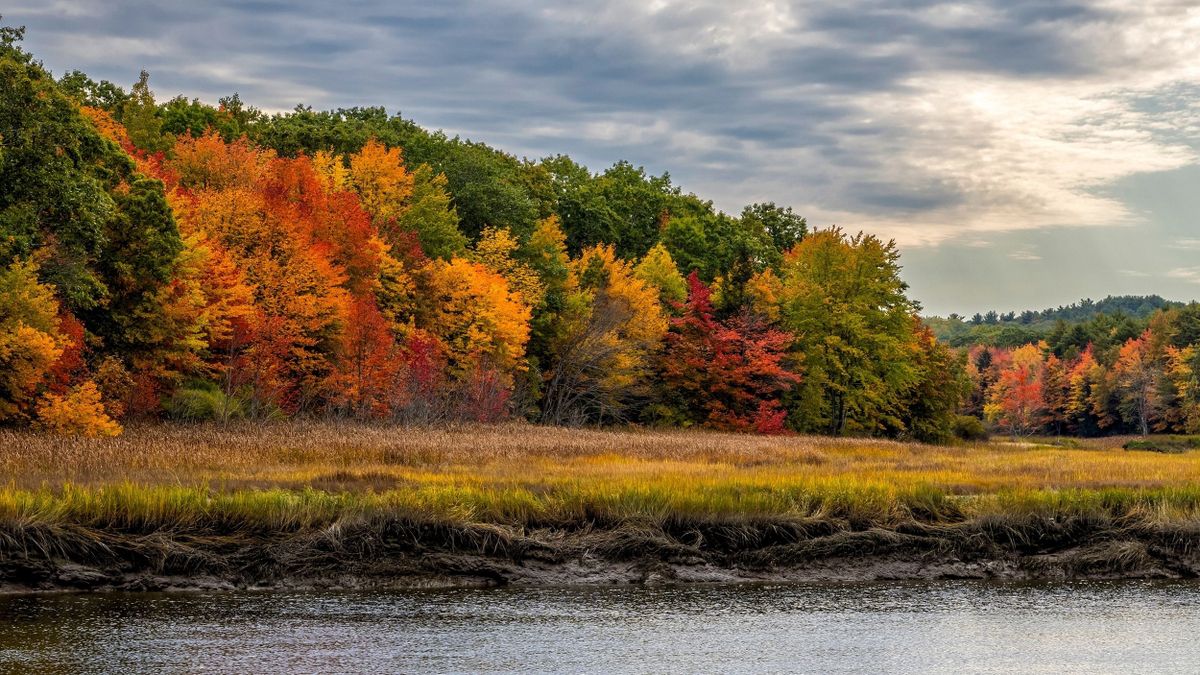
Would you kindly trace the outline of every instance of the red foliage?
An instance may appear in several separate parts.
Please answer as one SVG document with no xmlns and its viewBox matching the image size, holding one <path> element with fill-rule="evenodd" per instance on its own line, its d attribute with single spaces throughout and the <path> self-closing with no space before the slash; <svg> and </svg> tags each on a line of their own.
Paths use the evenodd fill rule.
<svg viewBox="0 0 1200 675">
<path fill-rule="evenodd" d="M 784 367 L 783 361 L 793 337 L 786 332 L 769 327 L 762 319 L 744 313 L 720 322 L 714 317 L 710 290 L 694 272 L 688 278 L 689 294 L 682 316 L 672 320 L 661 372 L 667 388 L 678 400 L 685 414 L 709 426 L 720 429 L 766 433 L 781 433 L 786 414 L 778 398 L 801 378 Z"/>
<path fill-rule="evenodd" d="M 63 395 L 74 385 L 80 383 L 87 375 L 87 366 L 84 356 L 86 349 L 84 341 L 84 326 L 71 314 L 65 311 L 58 316 L 58 331 L 64 342 L 64 349 L 51 368 L 49 375 L 49 389 L 53 394 Z"/>
<path fill-rule="evenodd" d="M 346 330 L 343 335 L 336 373 L 330 379 L 331 398 L 337 406 L 347 409 L 358 417 L 385 417 L 393 410 L 397 376 L 402 366 L 397 346 L 386 321 L 380 313 L 374 301 L 370 299 L 358 299 L 351 302 Z"/>
</svg>

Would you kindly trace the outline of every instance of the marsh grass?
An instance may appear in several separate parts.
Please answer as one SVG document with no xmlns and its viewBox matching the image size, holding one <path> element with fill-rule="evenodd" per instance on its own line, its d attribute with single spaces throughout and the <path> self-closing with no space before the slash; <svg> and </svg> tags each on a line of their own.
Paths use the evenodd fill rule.
<svg viewBox="0 0 1200 675">
<path fill-rule="evenodd" d="M 1191 523 L 1200 519 L 1200 453 L 1164 454 L 1121 451 L 1119 440 L 1058 444 L 1044 440 L 1022 443 L 993 442 L 962 446 L 930 446 L 877 440 L 750 436 L 693 431 L 575 430 L 519 425 L 449 428 L 417 428 L 319 423 L 135 426 L 116 439 L 72 439 L 12 431 L 0 432 L 0 520 L 9 526 L 68 525 L 123 532 L 300 532 L 371 519 L 400 518 L 410 522 L 501 525 L 514 528 L 601 528 L 633 523 L 647 524 L 839 521 L 849 528 L 894 527 L 907 522 L 954 523 L 984 519 L 1102 518 L 1122 522 Z"/>
</svg>

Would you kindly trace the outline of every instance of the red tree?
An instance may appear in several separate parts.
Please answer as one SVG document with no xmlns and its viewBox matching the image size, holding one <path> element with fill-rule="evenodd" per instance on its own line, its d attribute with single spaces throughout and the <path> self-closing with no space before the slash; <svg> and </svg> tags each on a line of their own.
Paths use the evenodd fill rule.
<svg viewBox="0 0 1200 675">
<path fill-rule="evenodd" d="M 783 361 L 792 337 L 789 333 L 769 327 L 761 318 L 744 313 L 722 321 L 715 319 L 710 298 L 711 291 L 694 272 L 688 278 L 689 293 L 682 316 L 673 320 L 666 338 L 666 351 L 662 361 L 661 374 L 667 389 L 683 416 L 717 429 L 781 433 L 786 414 L 779 401 L 780 396 L 801 379 L 785 367 Z"/>
</svg>

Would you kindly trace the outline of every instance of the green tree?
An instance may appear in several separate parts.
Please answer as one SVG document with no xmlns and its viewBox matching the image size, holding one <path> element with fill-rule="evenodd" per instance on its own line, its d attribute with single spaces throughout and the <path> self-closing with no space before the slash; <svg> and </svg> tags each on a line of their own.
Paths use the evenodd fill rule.
<svg viewBox="0 0 1200 675">
<path fill-rule="evenodd" d="M 447 260 L 462 254 L 466 250 L 467 239 L 459 229 L 459 218 L 447 189 L 447 178 L 442 174 L 436 174 L 428 164 L 420 164 L 412 173 L 413 180 L 412 193 L 408 205 L 396 221 L 401 230 L 415 231 L 422 248 L 429 257 Z"/>
<path fill-rule="evenodd" d="M 660 243 L 653 246 L 635 268 L 635 276 L 658 290 L 660 299 L 664 307 L 670 310 L 687 299 L 688 288 L 687 283 L 675 263 L 666 247 Z"/>
<path fill-rule="evenodd" d="M 777 251 L 783 253 L 788 251 L 802 240 L 809 233 L 806 219 L 795 214 L 790 207 L 780 207 L 771 202 L 747 205 L 740 216 L 743 223 L 753 223 L 767 233 Z"/>
<path fill-rule="evenodd" d="M 148 85 L 149 72 L 142 70 L 138 81 L 131 89 L 128 97 L 121 110 L 120 120 L 127 130 L 130 141 L 138 148 L 150 153 L 163 152 L 169 149 L 173 141 L 163 134 L 161 117 L 153 94 Z"/>
<path fill-rule="evenodd" d="M 83 320 L 102 349 L 149 349 L 154 342 L 141 332 L 154 323 L 156 290 L 169 282 L 174 261 L 182 246 L 161 182 L 138 175 L 132 161 L 115 144 L 101 136 L 46 72 L 19 47 L 20 30 L 0 29 L 0 120 L 5 146 L 0 163 L 0 266 L 35 256 L 40 264 L 40 281 L 52 284 L 69 312 Z"/>
<path fill-rule="evenodd" d="M 847 431 L 862 433 L 895 433 L 904 429 L 902 403 L 906 391 L 919 381 L 919 371 L 914 361 L 913 317 L 917 308 L 905 295 L 906 285 L 900 278 L 899 255 L 893 242 L 862 234 L 850 237 L 835 228 L 814 232 L 785 256 L 781 268 L 781 318 L 784 328 L 796 335 L 793 352 L 803 363 L 805 379 L 789 403 L 791 424 L 798 430 L 839 435 Z"/>
</svg>

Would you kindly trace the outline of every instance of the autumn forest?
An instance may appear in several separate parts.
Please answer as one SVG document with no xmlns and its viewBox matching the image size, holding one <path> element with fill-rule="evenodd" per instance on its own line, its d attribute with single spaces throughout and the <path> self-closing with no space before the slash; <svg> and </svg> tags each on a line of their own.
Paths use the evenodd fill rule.
<svg viewBox="0 0 1200 675">
<path fill-rule="evenodd" d="M 532 161 L 424 128 L 378 108 L 264 114 L 233 96 L 213 105 L 184 98 L 156 101 L 146 73 L 129 89 L 74 71 L 56 79 L 22 48 L 20 30 L 0 27 L 0 423 L 64 433 L 116 435 L 129 420 L 346 419 L 422 423 L 522 419 L 554 426 L 631 424 L 757 432 L 881 436 L 936 442 L 986 435 L 1200 432 L 1200 307 L 1164 304 L 1140 316 L 1101 312 L 1007 342 L 960 319 L 924 319 L 900 275 L 900 254 L 894 242 L 836 227 L 814 228 L 789 208 L 761 202 L 731 216 L 660 176 L 621 161 L 598 174 L 562 155 Z M 956 330 L 958 339 L 938 339 L 935 330 Z"/>
</svg>

